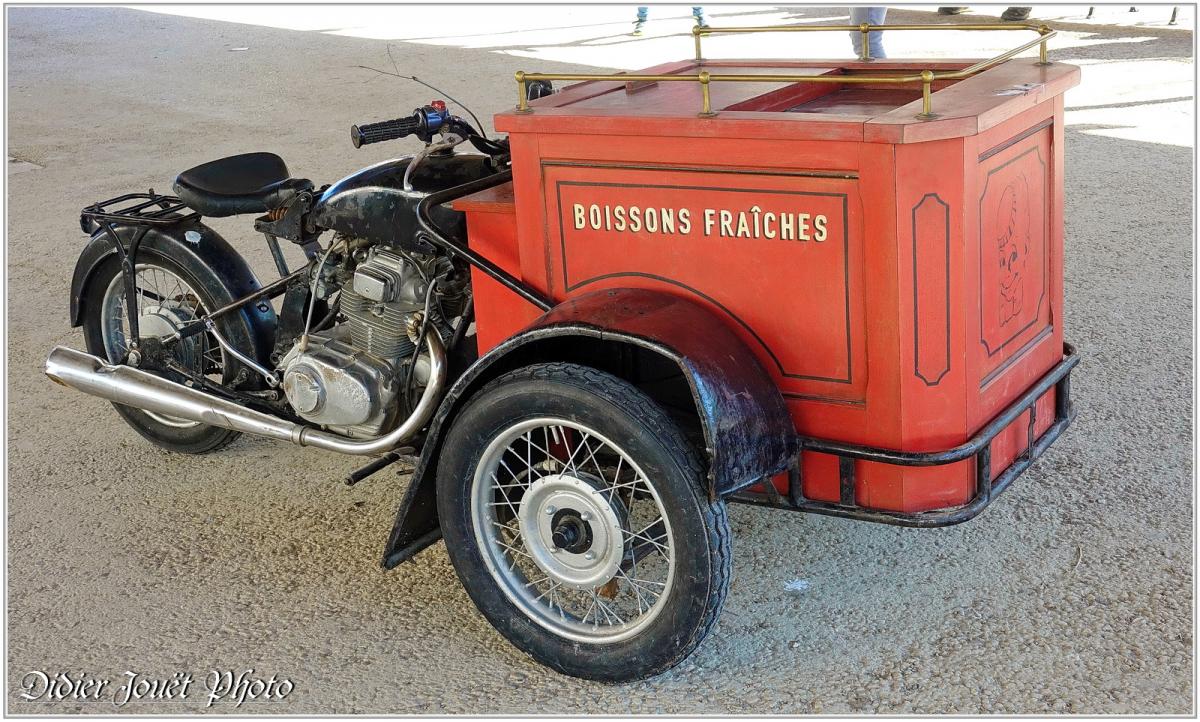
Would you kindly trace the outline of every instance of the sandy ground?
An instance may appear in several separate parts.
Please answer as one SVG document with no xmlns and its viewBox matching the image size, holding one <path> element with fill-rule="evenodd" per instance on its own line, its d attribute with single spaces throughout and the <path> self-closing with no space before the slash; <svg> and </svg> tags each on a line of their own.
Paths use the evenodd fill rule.
<svg viewBox="0 0 1200 722">
<path fill-rule="evenodd" d="M 919 531 L 734 506 L 735 581 L 718 628 L 692 658 L 661 678 L 623 687 L 584 683 L 542 669 L 506 643 L 473 609 L 439 544 L 392 573 L 377 565 L 406 478 L 387 473 L 349 490 L 338 482 L 354 460 L 247 437 L 218 455 L 196 460 L 157 451 L 124 426 L 105 403 L 50 385 L 40 367 L 51 345 L 83 343 L 66 319 L 68 279 L 79 246 L 78 209 L 95 200 L 149 186 L 165 190 L 178 170 L 221 155 L 252 150 L 278 151 L 297 173 L 324 182 L 405 149 L 379 145 L 355 152 L 346 141 L 350 123 L 388 118 L 428 100 L 430 92 L 354 69 L 355 64 L 386 65 L 384 37 L 396 38 L 396 60 L 488 114 L 512 103 L 511 73 L 518 68 L 590 69 L 607 61 L 555 62 L 583 51 L 621 61 L 642 46 L 623 37 L 630 19 L 608 10 L 607 49 L 580 38 L 495 37 L 469 26 L 459 39 L 419 40 L 421 32 L 391 33 L 355 8 L 359 30 L 274 28 L 121 9 L 13 8 L 8 11 L 8 139 L 10 156 L 8 208 L 8 567 L 7 708 L 10 713 L 196 711 L 205 707 L 208 670 L 245 670 L 291 680 L 295 687 L 282 701 L 248 702 L 240 711 L 282 713 L 675 713 L 730 712 L 1191 713 L 1193 708 L 1192 365 L 1192 33 L 1158 26 L 1068 25 L 1067 47 L 1053 57 L 1085 65 L 1084 86 L 1068 94 L 1066 326 L 1084 359 L 1073 384 L 1080 419 L 1055 448 L 980 519 L 957 528 Z M 87 673 L 122 685 L 126 669 L 160 677 L 190 671 L 196 680 L 186 700 L 113 706 L 112 701 L 28 702 L 18 696 L 20 680 L 31 671 Z M 244 218 L 214 223 L 269 278 L 269 257 Z M 572 26 L 569 10 L 514 11 L 509 23 Z M 646 43 L 687 24 L 665 20 Z M 811 9 L 772 12 L 794 18 L 822 16 Z M 688 53 L 687 38 L 677 36 L 669 56 Z M 893 12 L 893 22 L 933 16 Z M 235 703 L 223 698 L 212 710 L 232 712 Z M 1135 74 L 1155 68 L 1154 83 Z"/>
</svg>

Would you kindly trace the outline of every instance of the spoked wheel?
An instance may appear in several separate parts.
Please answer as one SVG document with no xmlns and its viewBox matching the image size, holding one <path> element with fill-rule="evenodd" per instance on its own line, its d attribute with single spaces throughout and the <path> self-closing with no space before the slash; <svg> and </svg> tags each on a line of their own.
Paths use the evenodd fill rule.
<svg viewBox="0 0 1200 722">
<path fill-rule="evenodd" d="M 164 338 L 208 311 L 193 288 L 173 271 L 151 264 L 142 263 L 137 266 L 135 273 L 135 286 L 138 297 L 139 336 Z M 109 283 L 102 300 L 102 328 L 104 351 L 110 362 L 119 362 L 129 352 L 130 334 L 127 299 L 123 275 L 117 274 Z M 175 347 L 173 358 L 193 374 L 207 376 L 219 383 L 222 379 L 225 363 L 224 351 L 210 334 L 204 333 L 181 341 Z M 190 421 L 148 411 L 141 412 L 160 424 L 177 428 L 190 428 L 200 426 L 200 422 Z"/>
<path fill-rule="evenodd" d="M 144 250 L 135 271 L 139 333 L 142 338 L 166 336 L 222 304 L 205 284 L 183 264 Z M 124 279 L 114 258 L 103 265 L 90 282 L 84 302 L 83 327 L 88 351 L 113 363 L 124 363 L 130 348 L 130 332 Z M 166 449 L 186 453 L 201 453 L 224 447 L 239 436 L 238 432 L 213 427 L 189 420 L 113 404 L 121 416 L 141 435 Z M 218 383 L 229 383 L 233 378 L 234 366 L 211 333 L 201 333 L 180 341 L 173 346 L 172 359 L 192 376 L 203 376 Z M 238 329 L 228 323 L 217 322 L 225 338 L 239 338 Z M 185 381 L 182 374 L 168 372 L 166 376 L 177 382 Z"/>
<path fill-rule="evenodd" d="M 729 582 L 729 532 L 723 503 L 707 500 L 696 455 L 668 416 L 637 388 L 608 374 L 572 364 L 543 364 L 509 373 L 482 390 L 462 412 L 446 440 L 438 474 L 439 515 L 450 556 L 463 583 L 481 611 L 508 639 L 543 663 L 570 675 L 606 681 L 627 681 L 657 674 L 677 664 L 699 644 L 717 618 Z"/>
</svg>

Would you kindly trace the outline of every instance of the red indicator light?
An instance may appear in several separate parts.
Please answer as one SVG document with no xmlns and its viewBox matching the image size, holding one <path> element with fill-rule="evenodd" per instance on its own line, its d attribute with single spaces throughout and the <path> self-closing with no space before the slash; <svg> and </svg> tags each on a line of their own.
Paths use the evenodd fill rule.
<svg viewBox="0 0 1200 722">
<path fill-rule="evenodd" d="M 446 111 L 446 105 L 445 101 L 441 100 L 433 100 L 430 104 L 437 112 L 442 113 Z"/>
</svg>

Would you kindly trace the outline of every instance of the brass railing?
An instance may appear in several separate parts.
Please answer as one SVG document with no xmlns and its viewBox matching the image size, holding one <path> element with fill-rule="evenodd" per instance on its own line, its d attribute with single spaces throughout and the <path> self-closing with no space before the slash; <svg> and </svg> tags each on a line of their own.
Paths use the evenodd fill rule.
<svg viewBox="0 0 1200 722">
<path fill-rule="evenodd" d="M 1048 41 L 1056 36 L 1056 31 L 1043 24 L 981 24 L 963 25 L 941 24 L 875 25 L 864 24 L 854 25 L 731 27 L 727 28 L 693 27 L 696 61 L 699 68 L 705 65 L 700 42 L 703 36 L 717 34 L 778 32 L 858 31 L 862 33 L 862 60 L 869 60 L 869 33 L 874 31 L 937 30 L 1001 31 L 1020 30 L 1038 32 L 1037 38 L 994 57 L 982 60 L 958 71 L 936 71 L 927 69 L 915 74 L 887 75 L 712 74 L 705 70 L 692 74 L 639 74 L 617 73 L 608 74 L 530 73 L 519 71 L 515 74 L 519 95 L 517 112 L 524 113 L 534 112 L 528 104 L 527 82 L 540 80 L 555 81 L 646 82 L 697 82 L 701 85 L 702 101 L 701 117 L 715 116 L 711 106 L 710 84 L 714 82 L 762 82 L 779 83 L 812 82 L 862 84 L 874 83 L 899 84 L 920 82 L 922 86 L 922 112 L 915 117 L 924 120 L 937 117 L 932 111 L 932 85 L 939 80 L 955 80 L 967 77 L 1006 61 L 1034 47 L 1039 46 L 1039 64 L 1048 65 Z"/>
</svg>

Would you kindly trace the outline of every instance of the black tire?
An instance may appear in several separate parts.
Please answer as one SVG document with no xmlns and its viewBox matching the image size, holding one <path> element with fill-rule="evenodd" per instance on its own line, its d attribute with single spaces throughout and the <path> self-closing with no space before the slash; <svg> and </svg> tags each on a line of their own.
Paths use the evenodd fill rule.
<svg viewBox="0 0 1200 722">
<path fill-rule="evenodd" d="M 660 674 L 679 663 L 697 647 L 715 624 L 728 590 L 731 573 L 730 534 L 724 501 L 708 499 L 697 452 L 666 413 L 649 397 L 625 381 L 595 369 L 567 363 L 546 363 L 515 370 L 492 381 L 475 395 L 459 415 L 446 437 L 437 472 L 439 518 L 450 558 L 463 585 L 480 611 L 508 640 L 543 664 L 571 676 L 606 682 L 627 682 Z M 516 424 L 546 416 L 580 423 L 614 441 L 650 478 L 674 540 L 674 581 L 661 599 L 664 607 L 631 637 L 604 643 L 587 643 L 561 636 L 530 617 L 511 600 L 487 566 L 473 529 L 471 497 L 476 469 L 490 443 Z"/>
<path fill-rule="evenodd" d="M 216 451 L 227 446 L 240 436 L 240 432 L 204 425 L 181 428 L 159 422 L 142 410 L 114 403 L 114 407 L 121 417 L 139 434 L 156 445 L 175 453 L 198 454 Z M 221 282 L 214 270 L 206 267 L 193 268 L 200 263 L 181 253 L 181 261 L 167 256 L 154 249 L 144 248 L 138 252 L 138 265 L 157 267 L 168 271 L 187 283 L 196 293 L 205 309 L 212 310 L 234 300 L 233 294 Z M 89 353 L 117 364 L 121 359 L 108 358 L 103 337 L 103 298 L 110 284 L 120 273 L 120 262 L 114 256 L 99 266 L 88 282 L 82 300 L 82 324 L 86 347 Z M 239 314 L 234 313 L 217 319 L 218 331 L 243 353 L 254 355 L 249 342 L 250 331 Z M 226 358 L 223 379 L 229 384 L 243 367 L 234 360 Z"/>
</svg>

